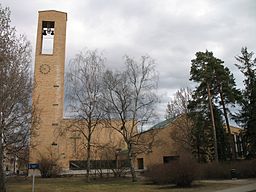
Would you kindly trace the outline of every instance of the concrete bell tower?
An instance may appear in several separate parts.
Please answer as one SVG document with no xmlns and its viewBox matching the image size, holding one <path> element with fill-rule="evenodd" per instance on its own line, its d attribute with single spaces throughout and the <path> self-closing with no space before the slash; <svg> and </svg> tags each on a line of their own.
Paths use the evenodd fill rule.
<svg viewBox="0 0 256 192">
<path fill-rule="evenodd" d="M 66 29 L 67 14 L 66 13 L 53 10 L 49 10 L 45 11 L 39 11 L 35 58 L 34 79 L 33 103 L 40 111 L 40 123 L 38 129 L 38 136 L 31 138 L 31 142 L 30 155 L 29 162 L 37 162 L 40 157 L 48 154 L 50 150 L 57 155 L 65 154 L 65 144 L 59 144 L 60 140 L 58 130 L 60 123 L 63 118 L 64 92 L 64 77 L 65 55 Z"/>
</svg>

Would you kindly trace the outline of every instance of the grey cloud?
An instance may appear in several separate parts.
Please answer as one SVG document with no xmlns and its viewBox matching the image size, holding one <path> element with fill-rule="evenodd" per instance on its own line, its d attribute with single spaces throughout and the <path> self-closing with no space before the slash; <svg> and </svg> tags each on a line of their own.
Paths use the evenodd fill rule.
<svg viewBox="0 0 256 192">
<path fill-rule="evenodd" d="M 163 1 L 155 0 L 107 0 L 90 0 L 86 1 L 70 0 L 57 1 L 53 0 L 38 0 L 16 1 L 2 0 L 2 6 L 10 6 L 12 13 L 12 20 L 19 33 L 25 33 L 35 49 L 35 40 L 37 21 L 37 11 L 47 9 L 54 9 L 68 12 L 67 39 L 67 53 L 66 62 L 82 49 L 86 47 L 90 49 L 97 49 L 104 52 L 104 54 L 107 59 L 106 67 L 117 69 L 123 65 L 123 55 L 127 54 L 136 58 L 142 55 L 148 54 L 156 60 L 157 68 L 159 72 L 159 92 L 166 95 L 162 105 L 165 106 L 167 99 L 179 88 L 193 85 L 189 80 L 190 63 L 197 51 L 213 51 L 215 56 L 223 60 L 234 74 L 240 87 L 242 87 L 242 83 L 243 77 L 234 65 L 236 61 L 234 57 L 240 54 L 241 46 L 247 46 L 249 50 L 256 51 L 256 26 L 255 22 L 256 18 L 256 0 L 231 0 L 227 1 L 219 0 L 195 0 L 191 3 L 186 0 L 167 0 Z"/>
</svg>

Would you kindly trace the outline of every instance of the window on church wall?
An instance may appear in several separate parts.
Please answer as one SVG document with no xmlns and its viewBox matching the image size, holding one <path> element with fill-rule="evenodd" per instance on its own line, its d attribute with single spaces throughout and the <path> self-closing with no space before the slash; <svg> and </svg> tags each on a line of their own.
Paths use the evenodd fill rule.
<svg viewBox="0 0 256 192">
<path fill-rule="evenodd" d="M 54 27 L 55 23 L 52 21 L 43 21 L 42 24 L 42 42 L 41 53 L 44 54 L 53 54 L 54 42 L 54 33 L 55 35 Z"/>
<path fill-rule="evenodd" d="M 234 134 L 233 136 L 234 138 L 235 152 L 236 154 L 238 152 L 238 148 L 237 135 Z"/>
<path fill-rule="evenodd" d="M 179 159 L 179 156 L 163 156 L 163 163 L 165 164 L 170 163 Z"/>
<path fill-rule="evenodd" d="M 142 158 L 137 158 L 138 169 L 144 169 L 144 159 Z"/>
<path fill-rule="evenodd" d="M 242 153 L 243 151 L 243 144 L 242 137 L 240 135 L 239 137 L 240 149 Z"/>
</svg>

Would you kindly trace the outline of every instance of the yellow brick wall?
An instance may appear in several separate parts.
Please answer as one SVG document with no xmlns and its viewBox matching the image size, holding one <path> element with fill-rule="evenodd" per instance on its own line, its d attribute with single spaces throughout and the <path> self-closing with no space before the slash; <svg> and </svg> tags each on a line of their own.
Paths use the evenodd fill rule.
<svg viewBox="0 0 256 192">
<path fill-rule="evenodd" d="M 157 128 L 156 130 L 152 130 L 144 133 L 143 137 L 148 137 L 148 140 L 151 140 L 152 135 L 151 132 L 157 132 L 154 134 L 154 141 L 151 150 L 147 151 L 144 153 L 138 155 L 134 160 L 135 168 L 138 169 L 138 164 L 137 160 L 140 158 L 143 158 L 144 168 L 145 169 L 152 165 L 159 164 L 163 164 L 163 157 L 166 156 L 177 156 L 179 155 L 176 147 L 174 142 L 171 138 L 171 136 L 172 132 L 175 127 L 171 124 L 166 127 L 162 128 Z"/>
<path fill-rule="evenodd" d="M 56 142 L 57 137 L 57 131 L 58 127 L 57 124 L 59 124 L 63 117 L 64 89 L 64 77 L 65 55 L 66 29 L 67 13 L 51 10 L 49 11 L 39 11 L 38 24 L 35 57 L 34 80 L 33 103 L 37 105 L 37 107 L 40 111 L 40 123 L 39 127 L 38 136 L 34 138 L 31 138 L 31 145 L 35 144 L 37 146 L 35 148 L 31 148 L 30 153 L 30 162 L 37 162 L 40 154 L 45 155 L 52 147 L 51 143 Z M 42 40 L 42 21 L 55 21 L 54 34 L 54 43 L 53 54 L 41 54 Z M 50 68 L 50 72 L 46 74 L 40 73 L 40 65 L 47 64 Z"/>
</svg>

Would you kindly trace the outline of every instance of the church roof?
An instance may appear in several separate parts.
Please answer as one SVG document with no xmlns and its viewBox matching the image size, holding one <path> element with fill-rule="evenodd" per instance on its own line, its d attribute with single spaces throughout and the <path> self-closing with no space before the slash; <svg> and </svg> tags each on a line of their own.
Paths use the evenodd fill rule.
<svg viewBox="0 0 256 192">
<path fill-rule="evenodd" d="M 160 122 L 152 127 L 151 129 L 162 128 L 164 128 L 175 120 L 177 118 L 170 118 L 172 119 L 167 119 L 161 122 Z"/>
</svg>

